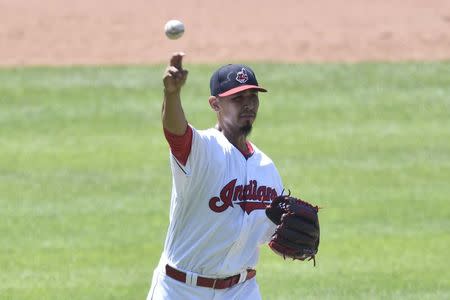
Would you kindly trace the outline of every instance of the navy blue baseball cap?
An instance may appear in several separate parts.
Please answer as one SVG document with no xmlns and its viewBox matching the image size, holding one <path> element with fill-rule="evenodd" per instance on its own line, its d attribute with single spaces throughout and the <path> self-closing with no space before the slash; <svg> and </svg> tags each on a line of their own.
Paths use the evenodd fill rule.
<svg viewBox="0 0 450 300">
<path fill-rule="evenodd" d="M 251 68 L 245 65 L 239 64 L 230 64 L 223 66 L 213 73 L 210 80 L 210 88 L 212 96 L 218 96 L 222 97 L 227 96 L 246 90 L 251 89 L 255 89 L 262 92 L 267 92 L 267 90 L 259 86 L 255 75 Z"/>
</svg>

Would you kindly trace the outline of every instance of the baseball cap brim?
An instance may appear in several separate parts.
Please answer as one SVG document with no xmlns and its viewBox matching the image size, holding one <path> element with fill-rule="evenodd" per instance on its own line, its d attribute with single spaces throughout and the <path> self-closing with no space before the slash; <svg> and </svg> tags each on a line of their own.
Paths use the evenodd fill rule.
<svg viewBox="0 0 450 300">
<path fill-rule="evenodd" d="M 243 85 L 236 87 L 229 90 L 225 92 L 218 95 L 218 96 L 223 97 L 232 95 L 245 90 L 253 89 L 257 90 L 261 92 L 267 92 L 267 90 L 259 86 L 253 85 Z"/>
</svg>

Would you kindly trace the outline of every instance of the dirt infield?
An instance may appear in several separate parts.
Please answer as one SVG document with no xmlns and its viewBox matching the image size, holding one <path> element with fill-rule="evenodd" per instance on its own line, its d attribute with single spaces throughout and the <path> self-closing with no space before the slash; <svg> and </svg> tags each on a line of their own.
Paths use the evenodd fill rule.
<svg viewBox="0 0 450 300">
<path fill-rule="evenodd" d="M 94 64 L 146 64 L 164 62 L 173 51 L 182 50 L 186 52 L 190 62 L 259 61 L 289 62 L 348 61 L 436 60 L 450 59 L 450 0 L 349 0 L 345 1 L 321 0 L 312 1 L 296 0 L 275 1 L 259 0 L 238 1 L 196 0 L 174 1 L 138 0 L 119 1 L 93 0 L 0 0 L 0 65 L 51 65 Z M 174 17 L 185 22 L 187 31 L 182 39 L 175 41 L 167 40 L 163 33 L 164 22 Z"/>
</svg>

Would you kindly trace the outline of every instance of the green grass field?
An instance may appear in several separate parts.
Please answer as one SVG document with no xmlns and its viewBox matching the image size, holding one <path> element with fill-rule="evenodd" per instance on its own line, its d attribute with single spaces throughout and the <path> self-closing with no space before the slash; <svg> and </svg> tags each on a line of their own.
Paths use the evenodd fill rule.
<svg viewBox="0 0 450 300">
<path fill-rule="evenodd" d="M 260 83 L 271 91 L 260 96 L 260 111 L 251 139 L 275 161 L 286 187 L 296 194 L 325 208 L 320 212 L 322 236 L 316 269 L 311 263 L 284 261 L 264 246 L 257 276 L 264 299 L 450 299 L 450 270 L 448 261 L 450 242 L 450 62 L 431 63 L 290 65 L 252 64 Z M 168 159 L 168 147 L 163 137 L 160 120 L 163 66 L 137 67 L 11 68 L 0 71 L 0 299 L 145 299 L 153 271 L 161 252 L 167 227 L 171 181 Z M 211 127 L 216 120 L 208 105 L 209 76 L 217 66 L 187 65 L 190 72 L 183 96 L 187 119 L 197 128 Z"/>
</svg>

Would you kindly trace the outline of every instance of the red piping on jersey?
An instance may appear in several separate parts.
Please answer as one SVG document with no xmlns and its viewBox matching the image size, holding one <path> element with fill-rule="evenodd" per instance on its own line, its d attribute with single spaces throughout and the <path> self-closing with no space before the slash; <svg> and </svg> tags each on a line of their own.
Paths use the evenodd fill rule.
<svg viewBox="0 0 450 300">
<path fill-rule="evenodd" d="M 182 135 L 177 135 L 170 132 L 165 128 L 163 128 L 165 137 L 169 144 L 172 153 L 178 161 L 180 163 L 184 166 L 186 165 L 191 149 L 192 145 L 192 141 L 193 133 L 192 128 L 188 125 L 184 134 Z"/>
<path fill-rule="evenodd" d="M 247 147 L 246 151 L 241 151 L 239 148 L 239 151 L 243 154 L 246 159 L 247 159 L 252 156 L 252 155 L 254 152 L 254 150 L 250 142 L 248 141 L 246 141 L 246 147 Z"/>
</svg>

